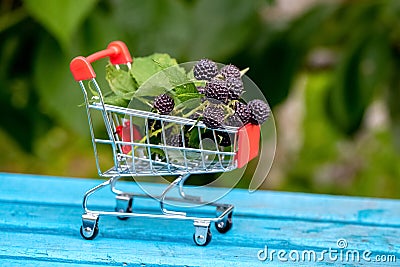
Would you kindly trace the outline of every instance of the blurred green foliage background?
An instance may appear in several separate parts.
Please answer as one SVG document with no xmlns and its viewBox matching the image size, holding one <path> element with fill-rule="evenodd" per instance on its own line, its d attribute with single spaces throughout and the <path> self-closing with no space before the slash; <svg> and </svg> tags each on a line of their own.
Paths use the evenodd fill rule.
<svg viewBox="0 0 400 267">
<path fill-rule="evenodd" d="M 206 57 L 225 64 L 232 63 L 242 68 L 249 67 L 248 75 L 263 91 L 273 109 L 278 131 L 278 144 L 276 158 L 272 169 L 262 188 L 267 189 L 396 198 L 400 193 L 400 0 L 331 0 L 327 1 L 253 0 L 71 0 L 59 1 L 37 0 L 2 0 L 0 6 L 0 171 L 83 177 L 97 177 L 85 113 L 81 106 L 82 95 L 69 70 L 69 62 L 74 56 L 87 55 L 105 48 L 110 41 L 121 40 L 125 42 L 135 57 L 164 51 L 181 62 L 192 61 Z M 104 64 L 94 63 L 99 77 L 104 76 Z M 239 186 L 246 187 L 250 177 L 246 177 Z"/>
</svg>

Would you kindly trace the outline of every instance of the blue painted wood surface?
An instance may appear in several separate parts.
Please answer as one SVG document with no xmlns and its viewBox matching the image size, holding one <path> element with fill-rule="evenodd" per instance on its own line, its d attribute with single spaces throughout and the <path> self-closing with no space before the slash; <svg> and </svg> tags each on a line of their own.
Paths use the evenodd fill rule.
<svg viewBox="0 0 400 267">
<path fill-rule="evenodd" d="M 198 247 L 192 242 L 193 226 L 191 221 L 159 220 L 140 218 L 132 218 L 126 221 L 119 220 L 114 217 L 101 217 L 99 224 L 100 232 L 98 237 L 91 241 L 83 240 L 79 233 L 82 210 L 81 205 L 83 193 L 101 181 L 93 179 L 83 179 L 0 173 L 0 266 L 7 266 L 152 266 L 264 266 L 268 265 L 305 266 L 321 265 L 352 266 L 400 266 L 400 200 L 395 200 L 263 191 L 250 193 L 245 190 L 235 189 L 223 198 L 222 202 L 235 204 L 232 230 L 225 234 L 220 234 L 212 227 L 213 239 L 207 247 Z M 102 190 L 92 199 L 92 205 L 99 209 L 112 210 L 115 205 L 115 196 L 108 190 Z M 159 207 L 154 200 L 143 200 L 135 202 L 134 208 L 155 213 Z M 132 182 L 120 182 L 127 190 L 140 192 L 139 188 Z M 165 185 L 152 185 L 153 189 L 161 192 Z M 215 193 L 225 189 L 209 188 L 207 192 Z M 347 242 L 347 247 L 337 247 L 342 246 Z M 383 263 L 376 260 L 387 261 Z"/>
</svg>

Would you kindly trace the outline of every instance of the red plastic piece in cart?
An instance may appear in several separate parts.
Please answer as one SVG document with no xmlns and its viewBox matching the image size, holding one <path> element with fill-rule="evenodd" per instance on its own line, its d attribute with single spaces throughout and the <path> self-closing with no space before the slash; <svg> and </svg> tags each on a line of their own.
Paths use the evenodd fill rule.
<svg viewBox="0 0 400 267">
<path fill-rule="evenodd" d="M 78 81 L 86 80 L 95 78 L 97 76 L 96 75 L 90 63 L 85 57 L 79 56 L 78 56 L 71 61 L 70 65 L 70 69 L 72 73 L 75 80 Z"/>
<path fill-rule="evenodd" d="M 236 154 L 237 163 L 239 168 L 241 168 L 247 164 L 251 160 L 257 156 L 259 151 L 260 133 L 260 125 L 248 124 L 239 129 L 238 138 L 238 150 Z"/>
<path fill-rule="evenodd" d="M 123 126 L 121 125 L 116 127 L 116 132 L 122 140 L 124 142 L 131 142 L 131 138 L 130 123 L 128 120 L 127 122 L 125 122 Z M 133 139 L 136 140 L 140 140 L 142 137 L 139 131 L 135 125 L 134 124 L 132 128 L 133 130 Z M 132 146 L 128 145 L 122 145 L 122 152 L 125 154 L 129 153 L 132 150 Z"/>
<path fill-rule="evenodd" d="M 102 58 L 109 57 L 111 63 L 115 65 L 120 64 L 126 64 L 132 62 L 132 58 L 129 51 L 127 47 L 123 42 L 119 41 L 115 41 L 110 43 L 106 49 L 95 53 L 85 58 L 86 57 L 79 56 L 73 59 L 70 64 L 70 69 L 72 73 L 75 80 L 80 81 L 92 79 L 96 77 L 96 75 L 91 65 L 91 63 L 98 60 Z"/>
<path fill-rule="evenodd" d="M 97 52 L 87 57 L 88 62 L 93 62 L 98 60 L 102 58 L 109 57 L 111 64 L 115 65 L 120 64 L 125 64 L 130 63 L 132 62 L 132 58 L 129 51 L 127 47 L 124 42 L 118 41 L 112 41 L 107 47 L 107 49 Z"/>
</svg>

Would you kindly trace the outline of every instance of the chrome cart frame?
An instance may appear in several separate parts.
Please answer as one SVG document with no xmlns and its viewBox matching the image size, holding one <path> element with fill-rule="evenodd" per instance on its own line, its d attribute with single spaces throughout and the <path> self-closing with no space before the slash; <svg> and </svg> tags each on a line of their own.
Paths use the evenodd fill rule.
<svg viewBox="0 0 400 267">
<path fill-rule="evenodd" d="M 211 239 L 210 224 L 213 222 L 220 233 L 225 233 L 231 229 L 234 205 L 203 201 L 201 197 L 185 194 L 185 181 L 193 174 L 216 173 L 231 171 L 238 167 L 237 153 L 238 149 L 239 129 L 234 127 L 227 127 L 223 129 L 213 130 L 207 129 L 212 132 L 211 139 L 216 146 L 212 148 L 204 146 L 201 135 L 207 127 L 201 122 L 186 118 L 162 115 L 145 111 L 105 104 L 102 92 L 95 78 L 96 76 L 91 63 L 101 58 L 108 57 L 111 63 L 117 67 L 121 64 L 125 64 L 130 69 L 132 59 L 125 44 L 119 41 L 111 42 L 106 49 L 86 57 L 76 57 L 71 61 L 70 68 L 75 79 L 79 84 L 83 92 L 98 175 L 109 179 L 86 192 L 83 198 L 83 207 L 82 224 L 80 231 L 83 238 L 90 240 L 95 238 L 99 231 L 98 225 L 99 217 L 106 215 L 126 219 L 132 217 L 144 217 L 158 219 L 165 219 L 188 220 L 192 221 L 195 228 L 193 238 L 196 245 L 203 246 L 207 245 Z M 121 177 L 164 176 L 177 176 L 159 196 L 150 196 L 146 193 L 140 194 L 122 191 L 115 186 Z M 186 147 L 184 139 L 179 147 L 168 145 L 166 141 L 167 131 L 172 124 L 184 137 L 184 127 L 197 128 L 199 143 L 199 148 Z M 115 211 L 106 211 L 88 209 L 88 201 L 90 196 L 105 187 L 109 187 L 116 196 L 116 204 Z M 216 208 L 216 217 L 202 217 L 190 216 L 185 212 L 167 209 L 166 200 L 174 202 L 184 202 L 199 205 L 207 205 Z M 160 206 L 160 212 L 153 214 L 136 212 L 133 208 L 133 198 L 152 197 L 158 201 Z M 98 145 L 108 145 L 111 149 L 113 166 L 106 170 L 102 170 L 98 150 Z M 219 147 L 217 139 L 217 131 L 223 131 L 231 136 L 232 144 L 232 151 L 224 151 Z M 106 137 L 100 137 L 96 135 L 92 118 L 94 112 L 101 114 L 105 127 Z M 155 122 L 160 124 L 161 143 L 151 143 L 150 125 Z M 162 150 L 166 158 L 161 159 L 152 157 L 152 149 Z M 89 97 L 88 83 L 90 83 L 90 89 L 95 91 L 96 101 Z M 166 196 L 174 189 L 178 189 L 179 197 L 172 197 Z M 139 139 L 135 134 L 140 124 L 142 134 Z"/>
</svg>

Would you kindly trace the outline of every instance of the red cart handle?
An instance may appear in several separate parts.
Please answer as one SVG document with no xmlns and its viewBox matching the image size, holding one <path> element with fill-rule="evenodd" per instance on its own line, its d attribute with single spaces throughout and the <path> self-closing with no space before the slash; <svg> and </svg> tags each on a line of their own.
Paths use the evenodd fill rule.
<svg viewBox="0 0 400 267">
<path fill-rule="evenodd" d="M 75 80 L 79 81 L 92 79 L 96 77 L 96 75 L 91 65 L 91 63 L 98 60 L 102 58 L 109 57 L 111 64 L 117 65 L 118 64 L 126 64 L 132 62 L 132 58 L 129 51 L 127 47 L 124 42 L 118 41 L 114 41 L 109 44 L 106 49 L 95 53 L 87 57 L 79 56 L 73 59 L 70 64 L 70 69 L 72 73 Z"/>
</svg>

